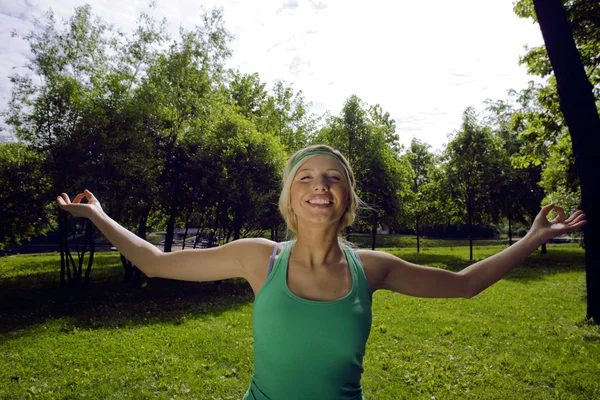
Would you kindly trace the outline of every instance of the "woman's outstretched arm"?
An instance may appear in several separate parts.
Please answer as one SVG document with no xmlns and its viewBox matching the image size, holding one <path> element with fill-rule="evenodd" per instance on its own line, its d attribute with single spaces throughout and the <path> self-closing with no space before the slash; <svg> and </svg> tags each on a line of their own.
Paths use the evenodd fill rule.
<svg viewBox="0 0 600 400">
<path fill-rule="evenodd" d="M 272 247 L 267 241 L 253 240 L 236 241 L 226 245 L 211 249 L 188 250 L 170 253 L 165 253 L 120 225 L 109 217 L 103 210 L 99 202 L 90 191 L 86 190 L 79 194 L 71 201 L 65 192 L 57 200 L 60 207 L 74 216 L 89 218 L 112 244 L 129 260 L 147 275 L 153 277 L 195 281 L 209 281 L 240 277 L 249 279 L 248 267 L 256 264 L 253 260 L 258 259 L 262 260 L 264 254 L 270 254 Z M 88 203 L 80 203 L 85 198 Z"/>
<path fill-rule="evenodd" d="M 473 297 L 499 280 L 527 258 L 534 250 L 553 237 L 581 228 L 586 223 L 583 211 L 577 211 L 567 219 L 563 209 L 552 204 L 543 208 L 537 216 L 530 230 L 526 236 L 513 245 L 499 253 L 478 262 L 457 273 L 437 268 L 432 268 L 410 263 L 387 253 L 360 250 L 359 254 L 365 265 L 365 271 L 374 290 L 381 289 L 386 289 L 414 296 L 425 297 Z M 546 218 L 552 209 L 558 210 L 558 217 L 551 221 Z"/>
</svg>

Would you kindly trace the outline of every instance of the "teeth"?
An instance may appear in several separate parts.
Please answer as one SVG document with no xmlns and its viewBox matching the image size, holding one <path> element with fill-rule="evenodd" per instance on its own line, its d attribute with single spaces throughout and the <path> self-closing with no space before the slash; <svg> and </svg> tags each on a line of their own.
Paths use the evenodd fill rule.
<svg viewBox="0 0 600 400">
<path fill-rule="evenodd" d="M 330 202 L 331 201 L 320 199 L 316 199 L 308 201 L 312 204 L 329 204 Z"/>
</svg>

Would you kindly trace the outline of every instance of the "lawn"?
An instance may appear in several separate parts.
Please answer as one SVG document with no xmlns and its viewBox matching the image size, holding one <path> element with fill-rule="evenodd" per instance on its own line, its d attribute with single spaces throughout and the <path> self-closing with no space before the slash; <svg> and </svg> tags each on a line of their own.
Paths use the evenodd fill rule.
<svg viewBox="0 0 600 400">
<path fill-rule="evenodd" d="M 116 253 L 99 253 L 86 299 L 70 299 L 59 294 L 58 255 L 0 257 L 0 398 L 90 399 L 241 399 L 252 374 L 251 291 L 244 282 L 190 283 L 151 279 L 144 288 L 131 289 L 121 282 L 122 270 Z M 582 250 L 573 245 L 550 245 L 548 255 L 535 254 L 503 280 L 472 300 L 419 299 L 386 292 L 374 294 L 374 320 L 364 362 L 363 385 L 366 399 L 591 399 L 600 397 L 600 329 L 585 321 L 585 279 Z M 430 248 L 419 254 L 412 249 L 386 249 L 410 261 L 455 270 L 468 266 L 468 247 Z M 475 256 L 481 258 L 501 250 L 503 245 L 475 248 Z"/>
</svg>

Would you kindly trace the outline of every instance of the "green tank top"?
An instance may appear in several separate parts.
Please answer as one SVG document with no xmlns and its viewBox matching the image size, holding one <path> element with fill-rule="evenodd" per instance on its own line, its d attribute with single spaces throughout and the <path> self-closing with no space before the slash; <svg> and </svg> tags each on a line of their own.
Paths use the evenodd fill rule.
<svg viewBox="0 0 600 400">
<path fill-rule="evenodd" d="M 243 399 L 250 400 L 363 400 L 361 384 L 362 362 L 372 320 L 371 305 L 372 301 L 370 289 L 360 261 L 355 253 L 349 248 L 344 248 L 352 279 L 352 289 L 345 297 L 331 301 L 313 301 L 296 296 L 287 286 L 287 274 L 290 250 L 294 242 L 286 242 L 271 272 L 256 298 L 253 308 L 254 358 L 254 372 L 249 389 Z"/>
</svg>

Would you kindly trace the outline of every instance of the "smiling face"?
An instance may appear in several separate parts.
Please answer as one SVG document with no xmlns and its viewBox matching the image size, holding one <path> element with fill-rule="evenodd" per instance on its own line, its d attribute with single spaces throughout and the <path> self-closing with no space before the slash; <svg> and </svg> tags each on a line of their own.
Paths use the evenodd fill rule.
<svg viewBox="0 0 600 400">
<path fill-rule="evenodd" d="M 291 197 L 290 201 L 292 210 L 296 216 L 299 226 L 306 224 L 323 224 L 327 226 L 340 223 L 341 218 L 346 211 L 349 197 L 349 186 L 344 168 L 338 160 L 328 155 L 317 155 L 308 159 L 299 167 L 293 179 L 290 192 Z"/>
</svg>

